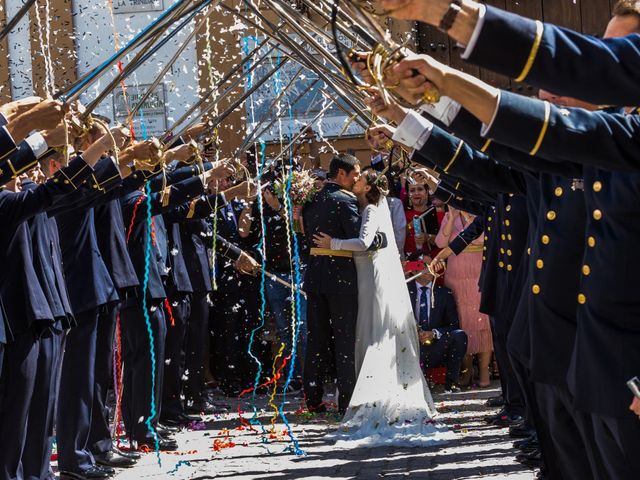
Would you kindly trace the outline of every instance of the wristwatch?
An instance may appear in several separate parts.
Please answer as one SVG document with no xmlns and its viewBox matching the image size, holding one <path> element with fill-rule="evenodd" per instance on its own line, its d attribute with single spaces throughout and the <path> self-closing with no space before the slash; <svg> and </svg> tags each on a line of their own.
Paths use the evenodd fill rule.
<svg viewBox="0 0 640 480">
<path fill-rule="evenodd" d="M 458 14 L 462 9 L 462 0 L 452 0 L 450 3 L 447 11 L 440 21 L 439 25 L 439 29 L 444 32 L 448 32 L 454 24 Z"/>
</svg>

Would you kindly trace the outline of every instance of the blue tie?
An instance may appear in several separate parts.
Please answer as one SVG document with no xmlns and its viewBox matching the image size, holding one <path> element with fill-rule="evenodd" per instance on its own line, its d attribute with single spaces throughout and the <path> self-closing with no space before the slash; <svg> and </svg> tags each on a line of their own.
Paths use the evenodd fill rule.
<svg viewBox="0 0 640 480">
<path fill-rule="evenodd" d="M 422 285 L 421 289 L 420 298 L 419 321 L 421 327 L 428 327 L 429 319 L 429 292 L 428 294 L 429 288 Z"/>
</svg>

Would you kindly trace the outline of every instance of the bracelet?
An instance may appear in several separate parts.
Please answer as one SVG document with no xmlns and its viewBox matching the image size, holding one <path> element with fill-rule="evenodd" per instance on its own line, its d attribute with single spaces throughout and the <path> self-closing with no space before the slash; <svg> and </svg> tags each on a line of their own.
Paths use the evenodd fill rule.
<svg viewBox="0 0 640 480">
<path fill-rule="evenodd" d="M 456 19 L 458 14 L 462 9 L 462 0 L 452 0 L 449 6 L 447 11 L 441 20 L 439 24 L 439 29 L 444 32 L 448 32 L 452 27 Z"/>
</svg>

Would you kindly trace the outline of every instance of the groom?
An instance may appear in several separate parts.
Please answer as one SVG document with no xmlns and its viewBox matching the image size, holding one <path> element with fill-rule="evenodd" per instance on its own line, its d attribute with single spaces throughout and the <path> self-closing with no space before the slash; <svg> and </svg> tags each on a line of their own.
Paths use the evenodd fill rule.
<svg viewBox="0 0 640 480">
<path fill-rule="evenodd" d="M 322 403 L 324 378 L 335 369 L 339 393 L 338 406 L 340 412 L 344 414 L 350 401 L 356 381 L 354 356 L 356 323 L 358 310 L 358 297 L 356 269 L 351 252 L 311 248 L 309 261 L 305 276 L 304 286 L 307 294 L 307 309 L 308 335 L 303 376 L 307 407 L 311 412 L 323 412 L 327 409 Z M 304 230 L 309 245 L 313 245 L 313 235 L 322 232 L 339 239 L 355 238 L 359 236 L 361 220 L 357 198 L 351 191 L 360 176 L 360 162 L 353 155 L 341 154 L 332 159 L 327 177 L 328 181 L 312 202 L 306 205 L 303 211 Z"/>
</svg>

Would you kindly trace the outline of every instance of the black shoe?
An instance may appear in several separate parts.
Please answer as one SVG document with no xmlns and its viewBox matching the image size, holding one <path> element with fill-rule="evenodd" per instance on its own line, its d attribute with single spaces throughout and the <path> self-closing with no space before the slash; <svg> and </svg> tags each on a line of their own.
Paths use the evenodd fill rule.
<svg viewBox="0 0 640 480">
<path fill-rule="evenodd" d="M 95 454 L 94 457 L 97 465 L 101 467 L 105 467 L 128 468 L 133 466 L 138 462 L 131 458 L 121 455 L 113 450 L 105 453 Z"/>
<path fill-rule="evenodd" d="M 166 438 L 159 436 L 159 449 L 162 451 L 175 451 L 178 447 L 177 443 L 174 439 L 170 438 Z M 156 445 L 154 439 L 145 439 L 137 442 L 137 448 L 140 450 L 146 450 L 155 451 Z"/>
<path fill-rule="evenodd" d="M 157 433 L 161 435 L 170 435 L 178 432 L 179 430 L 180 429 L 173 426 L 168 425 L 164 422 L 159 422 L 157 427 L 156 428 Z"/>
<path fill-rule="evenodd" d="M 534 451 L 529 453 L 523 453 L 516 456 L 516 461 L 531 468 L 539 468 L 543 465 L 541 453 L 538 449 Z"/>
<path fill-rule="evenodd" d="M 453 393 L 457 393 L 461 392 L 461 390 L 458 386 L 454 384 L 449 384 L 451 385 L 445 385 L 444 393 L 449 394 Z"/>
<path fill-rule="evenodd" d="M 139 460 L 141 457 L 140 453 L 137 452 L 133 450 L 129 450 L 125 451 L 117 448 L 118 447 L 113 446 L 111 450 L 121 456 L 135 460 Z"/>
<path fill-rule="evenodd" d="M 522 449 L 529 445 L 533 443 L 537 443 L 537 435 L 533 434 L 526 438 L 519 440 L 518 440 L 513 443 L 513 447 L 518 449 Z"/>
<path fill-rule="evenodd" d="M 191 406 L 186 409 L 189 414 L 198 414 L 209 415 L 227 413 L 229 412 L 229 409 L 223 406 L 218 406 L 211 403 L 207 401 L 203 401 L 199 402 L 194 402 Z"/>
<path fill-rule="evenodd" d="M 521 445 L 519 449 L 520 449 L 522 453 L 529 454 L 527 453 L 532 453 L 540 448 L 537 438 L 533 439 L 529 442 Z"/>
<path fill-rule="evenodd" d="M 202 422 L 203 420 L 202 416 L 196 415 L 189 415 L 185 413 L 180 415 L 180 419 L 187 425 L 191 424 L 192 423 Z"/>
<path fill-rule="evenodd" d="M 110 475 L 100 468 L 96 466 L 92 467 L 79 473 L 73 472 L 60 472 L 60 480 L 78 480 L 101 479 L 105 479 L 110 477 Z"/>
<path fill-rule="evenodd" d="M 96 465 L 96 469 L 97 468 L 101 470 L 110 476 L 115 475 L 116 471 L 115 469 L 109 466 L 106 466 Z"/>
<path fill-rule="evenodd" d="M 504 404 L 504 399 L 502 395 L 498 396 L 489 398 L 486 402 L 486 406 L 494 408 L 498 407 L 502 407 Z"/>
<path fill-rule="evenodd" d="M 486 416 L 485 418 L 485 422 L 489 424 L 491 424 L 497 420 L 498 420 L 502 417 L 510 414 L 504 409 L 503 409 L 498 412 L 498 413 Z"/>
<path fill-rule="evenodd" d="M 503 428 L 506 427 L 510 427 L 517 424 L 522 421 L 522 417 L 518 415 L 504 415 L 492 422 L 492 425 Z"/>
<path fill-rule="evenodd" d="M 527 438 L 531 436 L 536 431 L 526 424 L 526 422 L 519 423 L 521 424 L 514 425 L 509 428 L 509 436 L 513 438 Z"/>
</svg>

